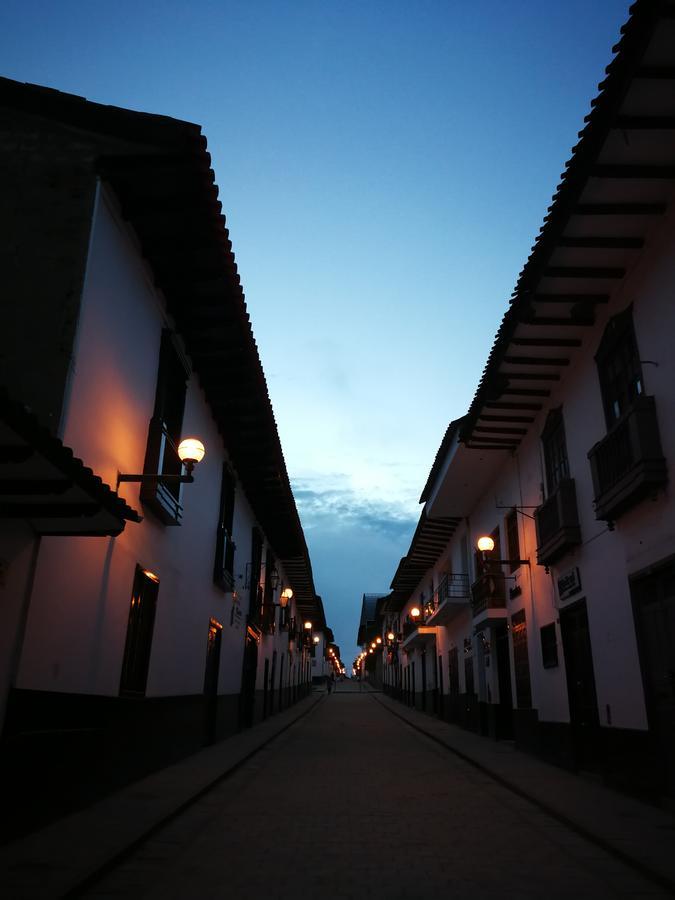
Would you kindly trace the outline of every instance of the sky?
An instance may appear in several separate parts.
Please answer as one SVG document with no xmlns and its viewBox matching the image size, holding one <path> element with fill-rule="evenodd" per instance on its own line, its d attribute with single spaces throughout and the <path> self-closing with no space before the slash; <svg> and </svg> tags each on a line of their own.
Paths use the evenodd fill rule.
<svg viewBox="0 0 675 900">
<path fill-rule="evenodd" d="M 96 0 L 3 0 L 0 10 L 0 75 L 78 94 L 100 102 L 199 122 L 206 136 L 293 487 L 309 548 L 316 586 L 346 663 L 354 659 L 362 593 L 387 591 L 399 561 L 406 552 L 420 512 L 418 500 L 448 422 L 467 412 L 519 272 L 529 253 L 628 12 L 628 0 L 331 0 L 154 0 L 103 2 Z"/>
</svg>

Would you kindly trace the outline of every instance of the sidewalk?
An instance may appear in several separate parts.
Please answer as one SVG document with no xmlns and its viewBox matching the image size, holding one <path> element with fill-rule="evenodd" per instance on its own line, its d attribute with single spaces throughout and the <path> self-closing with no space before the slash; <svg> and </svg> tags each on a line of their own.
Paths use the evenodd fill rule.
<svg viewBox="0 0 675 900">
<path fill-rule="evenodd" d="M 323 698 L 323 694 L 315 692 L 292 707 L 249 729 L 134 783 L 86 809 L 71 815 L 0 849 L 0 882 L 3 896 L 15 900 L 54 900 L 74 893 L 94 875 L 117 861 L 154 831 L 215 785 L 298 720 L 312 711 Z"/>
<path fill-rule="evenodd" d="M 520 796 L 529 800 L 549 814 L 675 894 L 675 816 L 547 763 L 515 749 L 512 745 L 494 741 L 414 710 L 382 694 L 372 693 L 373 699 L 405 722 L 489 775 Z"/>
</svg>

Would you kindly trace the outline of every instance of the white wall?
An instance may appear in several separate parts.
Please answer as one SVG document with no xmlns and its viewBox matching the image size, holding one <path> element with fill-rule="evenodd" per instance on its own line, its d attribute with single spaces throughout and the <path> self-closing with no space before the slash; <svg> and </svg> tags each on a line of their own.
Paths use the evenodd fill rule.
<svg viewBox="0 0 675 900">
<path fill-rule="evenodd" d="M 45 538 L 38 563 L 19 681 L 22 688 L 117 695 L 136 563 L 158 574 L 160 583 L 147 689 L 148 696 L 202 693 L 209 621 L 211 616 L 223 625 L 219 681 L 220 693 L 239 692 L 249 591 L 241 590 L 243 615 L 238 629 L 231 624 L 232 597 L 215 586 L 212 579 L 222 464 L 227 454 L 196 377 L 189 378 L 183 432 L 201 437 L 207 449 L 205 459 L 195 468 L 195 481 L 183 489 L 184 516 L 180 527 L 165 527 L 139 504 L 139 484 L 122 484 L 120 494 L 146 517 L 141 524 L 129 523 L 119 538 Z M 96 212 L 78 335 L 78 349 L 64 421 L 63 441 L 113 488 L 119 472 L 142 472 L 149 421 L 153 411 L 162 327 L 171 324 L 132 234 L 116 212 L 114 200 L 103 191 Z M 251 530 L 255 520 L 241 488 L 237 485 L 234 526 L 235 573 L 243 575 L 250 555 Z"/>
</svg>

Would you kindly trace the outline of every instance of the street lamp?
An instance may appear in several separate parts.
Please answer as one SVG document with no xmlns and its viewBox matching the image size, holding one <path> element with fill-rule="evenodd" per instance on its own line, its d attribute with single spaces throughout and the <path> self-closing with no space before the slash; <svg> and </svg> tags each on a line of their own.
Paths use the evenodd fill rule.
<svg viewBox="0 0 675 900">
<path fill-rule="evenodd" d="M 416 620 L 420 618 L 421 614 L 421 610 L 417 606 L 413 606 L 411 610 L 410 611 L 410 615 L 412 619 L 416 621 Z"/>
<path fill-rule="evenodd" d="M 148 484 L 160 482 L 179 483 L 193 483 L 193 467 L 205 457 L 205 445 L 198 439 L 193 437 L 183 439 L 177 449 L 177 453 L 186 470 L 186 474 L 142 473 L 128 474 L 118 473 L 117 486 L 124 482 L 138 482 Z"/>
</svg>

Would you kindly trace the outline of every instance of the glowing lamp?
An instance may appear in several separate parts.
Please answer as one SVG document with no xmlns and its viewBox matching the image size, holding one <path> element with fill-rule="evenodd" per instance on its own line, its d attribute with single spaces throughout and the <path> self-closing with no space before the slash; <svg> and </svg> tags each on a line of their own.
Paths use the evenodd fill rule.
<svg viewBox="0 0 675 900">
<path fill-rule="evenodd" d="M 390 631 L 387 635 L 387 640 L 390 641 L 394 641 L 395 637 L 394 633 Z"/>
<path fill-rule="evenodd" d="M 312 628 L 312 622 L 310 621 L 306 621 L 305 620 L 304 625 L 305 630 L 311 630 Z"/>
<path fill-rule="evenodd" d="M 182 440 L 178 447 L 178 455 L 182 462 L 184 462 L 189 469 L 203 459 L 205 454 L 205 448 L 202 442 L 196 438 L 190 437 Z"/>
<path fill-rule="evenodd" d="M 376 642 L 378 645 L 382 643 L 382 641 L 381 637 L 378 636 L 376 639 Z"/>
<path fill-rule="evenodd" d="M 280 606 L 285 609 L 293 596 L 293 592 L 291 588 L 285 588 L 282 592 L 280 596 Z"/>
<path fill-rule="evenodd" d="M 320 640 L 319 636 L 314 636 L 313 640 L 314 644 L 318 644 L 320 641 Z"/>
<path fill-rule="evenodd" d="M 421 613 L 419 607 L 415 606 L 411 609 L 410 614 L 413 619 L 416 619 L 420 617 Z"/>
<path fill-rule="evenodd" d="M 477 548 L 480 552 L 487 553 L 493 551 L 495 544 L 493 538 L 489 536 L 485 535 L 480 537 L 477 542 Z"/>
</svg>

